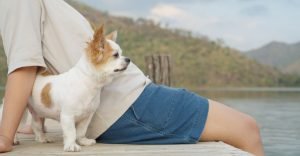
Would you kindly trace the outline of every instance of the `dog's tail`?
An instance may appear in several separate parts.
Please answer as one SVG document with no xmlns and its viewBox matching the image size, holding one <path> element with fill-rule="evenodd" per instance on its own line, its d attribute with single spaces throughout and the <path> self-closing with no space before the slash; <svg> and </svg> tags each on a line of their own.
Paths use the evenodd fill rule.
<svg viewBox="0 0 300 156">
<path fill-rule="evenodd" d="M 52 72 L 43 68 L 39 67 L 37 70 L 37 75 L 47 76 L 52 75 L 54 75 Z"/>
</svg>

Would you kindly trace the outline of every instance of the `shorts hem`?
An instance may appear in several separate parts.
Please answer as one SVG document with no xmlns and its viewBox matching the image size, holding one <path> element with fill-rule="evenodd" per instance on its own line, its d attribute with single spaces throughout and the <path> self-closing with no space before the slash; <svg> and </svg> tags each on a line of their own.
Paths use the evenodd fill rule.
<svg viewBox="0 0 300 156">
<path fill-rule="evenodd" d="M 191 131 L 190 135 L 190 139 L 194 141 L 194 143 L 196 143 L 200 141 L 200 139 L 205 127 L 208 115 L 209 107 L 209 102 L 207 98 L 206 100 L 205 107 L 201 106 L 203 107 L 199 108 L 200 112 L 194 126 Z"/>
</svg>

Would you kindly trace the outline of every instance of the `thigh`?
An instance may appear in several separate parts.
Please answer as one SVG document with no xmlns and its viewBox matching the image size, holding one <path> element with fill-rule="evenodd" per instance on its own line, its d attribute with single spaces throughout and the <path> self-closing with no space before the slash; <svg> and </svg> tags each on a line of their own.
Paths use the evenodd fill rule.
<svg viewBox="0 0 300 156">
<path fill-rule="evenodd" d="M 200 135 L 203 130 L 207 116 L 208 109 L 208 100 L 184 89 L 174 88 L 152 84 L 151 84 L 145 88 L 145 89 L 139 97 L 118 121 L 117 121 L 104 133 L 97 139 L 98 142 L 111 143 L 123 143 L 146 144 L 176 144 L 197 143 Z"/>
<path fill-rule="evenodd" d="M 200 138 L 200 141 L 222 141 L 228 143 L 232 145 L 239 145 L 241 141 L 245 141 L 241 139 L 247 136 L 248 131 L 244 130 L 252 127 L 248 127 L 254 124 L 251 123 L 256 122 L 251 117 L 245 114 L 227 106 L 218 102 L 211 100 L 209 100 L 209 110 L 207 119 L 205 127 L 203 132 Z"/>
</svg>

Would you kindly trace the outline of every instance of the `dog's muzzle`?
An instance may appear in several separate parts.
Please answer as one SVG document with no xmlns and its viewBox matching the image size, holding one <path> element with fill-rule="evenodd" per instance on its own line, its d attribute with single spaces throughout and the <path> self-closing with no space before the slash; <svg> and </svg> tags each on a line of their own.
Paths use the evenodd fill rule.
<svg viewBox="0 0 300 156">
<path fill-rule="evenodd" d="M 126 65 L 124 68 L 120 69 L 115 69 L 114 72 L 121 72 L 127 69 L 127 68 L 131 61 L 129 58 L 125 58 L 124 61 L 125 59 Z"/>
</svg>

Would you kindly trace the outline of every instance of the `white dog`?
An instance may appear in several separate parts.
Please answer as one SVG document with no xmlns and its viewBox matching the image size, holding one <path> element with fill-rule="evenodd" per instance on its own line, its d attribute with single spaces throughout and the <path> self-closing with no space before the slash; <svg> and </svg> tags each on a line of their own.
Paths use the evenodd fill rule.
<svg viewBox="0 0 300 156">
<path fill-rule="evenodd" d="M 96 140 L 86 138 L 86 134 L 87 128 L 94 113 L 100 103 L 100 91 L 103 86 L 111 82 L 113 78 L 126 69 L 130 62 L 130 59 L 122 56 L 121 57 L 122 51 L 118 44 L 116 44 L 117 32 L 115 31 L 106 36 L 103 33 L 103 25 L 95 33 L 93 39 L 89 42 L 85 52 L 76 65 L 67 72 L 59 75 L 47 75 L 41 72 L 38 75 L 33 86 L 32 97 L 30 98 L 28 107 L 32 115 L 32 127 L 37 141 L 46 143 L 51 141 L 45 134 L 43 131 L 43 126 L 42 122 L 43 118 L 49 118 L 60 121 L 62 127 L 64 140 L 64 151 L 80 151 L 81 148 L 78 144 L 85 146 L 96 144 Z"/>
</svg>

